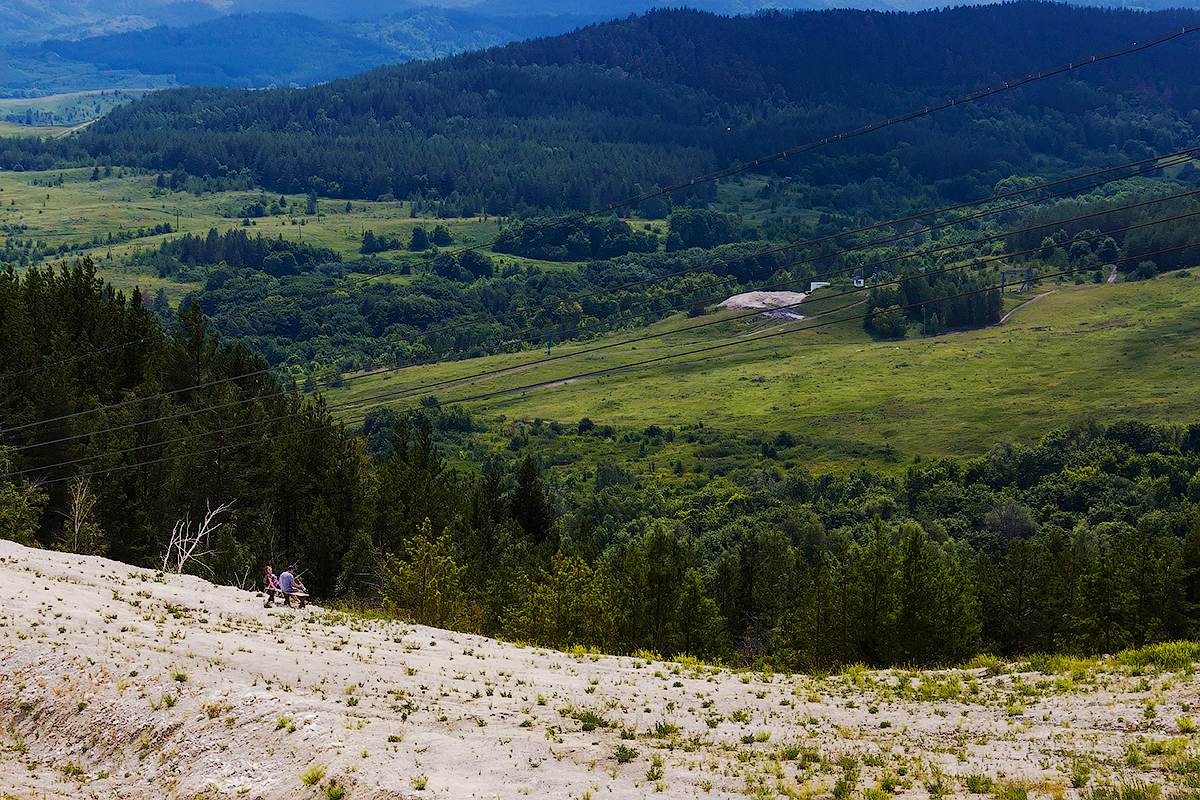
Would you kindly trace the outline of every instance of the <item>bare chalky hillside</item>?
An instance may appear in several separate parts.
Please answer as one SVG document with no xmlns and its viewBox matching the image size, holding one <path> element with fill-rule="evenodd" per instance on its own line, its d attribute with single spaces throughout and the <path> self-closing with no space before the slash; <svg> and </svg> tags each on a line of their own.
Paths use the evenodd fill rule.
<svg viewBox="0 0 1200 800">
<path fill-rule="evenodd" d="M 0 541 L 0 798 L 399 798 L 563 798 L 829 795 L 880 800 L 891 794 L 915 797 L 995 792 L 1008 799 L 1036 795 L 1073 797 L 1109 785 L 1173 791 L 1200 778 L 1200 747 L 1190 731 L 1197 686 L 1191 667 L 1162 670 L 1142 657 L 1015 664 L 988 661 L 962 669 L 930 671 L 848 669 L 830 676 L 763 674 L 653 659 L 556 652 L 463 634 L 309 608 L 265 607 L 262 595 L 95 558 L 35 550 Z"/>
</svg>

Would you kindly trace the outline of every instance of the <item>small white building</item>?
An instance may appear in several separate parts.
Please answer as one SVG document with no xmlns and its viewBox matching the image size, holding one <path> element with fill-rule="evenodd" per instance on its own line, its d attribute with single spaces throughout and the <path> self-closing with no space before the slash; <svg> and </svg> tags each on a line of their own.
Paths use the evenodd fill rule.
<svg viewBox="0 0 1200 800">
<path fill-rule="evenodd" d="M 865 288 L 865 280 L 861 275 L 857 275 L 853 277 L 853 284 L 855 288 Z"/>
<path fill-rule="evenodd" d="M 818 289 L 826 287 L 830 285 L 830 282 L 824 281 L 811 281 L 810 284 L 810 293 L 815 291 Z"/>
</svg>

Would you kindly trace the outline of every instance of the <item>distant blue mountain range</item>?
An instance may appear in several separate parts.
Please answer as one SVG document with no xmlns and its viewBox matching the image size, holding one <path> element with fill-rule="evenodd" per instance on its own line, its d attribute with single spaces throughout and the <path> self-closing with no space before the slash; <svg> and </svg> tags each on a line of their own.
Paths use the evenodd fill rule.
<svg viewBox="0 0 1200 800">
<path fill-rule="evenodd" d="M 157 87 L 167 85 L 206 85 L 256 87 L 315 84 L 386 64 L 441 57 L 537 37 L 558 35 L 586 25 L 644 12 L 655 4 L 649 0 L 448 0 L 438 6 L 413 0 L 212 0 L 0 0 L 0 96 L 33 96 L 90 89 Z M 692 0 L 683 5 L 728 16 L 752 14 L 771 8 L 823 9 L 828 7 L 912 11 L 930 7 L 929 0 Z M 1200 0 L 1101 0 L 1081 5 L 1147 9 L 1197 7 Z"/>
</svg>

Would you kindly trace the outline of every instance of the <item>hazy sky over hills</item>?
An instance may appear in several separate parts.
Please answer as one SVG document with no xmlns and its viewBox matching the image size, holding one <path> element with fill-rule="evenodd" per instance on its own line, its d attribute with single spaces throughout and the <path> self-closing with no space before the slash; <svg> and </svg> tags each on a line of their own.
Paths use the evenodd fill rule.
<svg viewBox="0 0 1200 800">
<path fill-rule="evenodd" d="M 233 13 L 290 12 L 322 19 L 371 19 L 430 6 L 472 11 L 484 15 L 507 16 L 549 15 L 577 19 L 582 23 L 622 17 L 658 6 L 682 5 L 723 14 L 745 14 L 768 8 L 852 8 L 907 11 L 969 3 L 939 3 L 934 0 L 690 0 L 685 3 L 664 3 L 657 0 L 438 0 L 429 3 L 424 0 L 217 0 L 0 0 L 0 44 L 61 38 L 70 39 L 142 29 L 164 24 L 174 26 L 190 25 Z M 1149 9 L 1196 7 L 1200 0 L 1099 0 L 1077 4 Z"/>
</svg>

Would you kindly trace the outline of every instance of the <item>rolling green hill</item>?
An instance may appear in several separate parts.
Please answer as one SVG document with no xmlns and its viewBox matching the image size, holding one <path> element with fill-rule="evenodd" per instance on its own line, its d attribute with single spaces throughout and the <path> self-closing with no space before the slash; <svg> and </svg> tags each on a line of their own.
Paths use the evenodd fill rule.
<svg viewBox="0 0 1200 800">
<path fill-rule="evenodd" d="M 673 319 L 638 333 L 645 341 L 587 355 L 599 345 L 633 337 L 630 333 L 554 349 L 557 360 L 541 366 L 545 351 L 485 358 L 347 378 L 343 387 L 324 391 L 331 406 L 347 420 L 359 419 L 380 395 L 408 398 L 398 406 L 417 407 L 422 387 L 435 386 L 441 402 L 485 394 L 494 395 L 468 405 L 478 415 L 574 424 L 583 417 L 624 429 L 704 424 L 727 433 L 801 431 L 822 445 L 808 468 L 847 467 L 846 454 L 861 452 L 878 461 L 888 449 L 910 456 L 938 457 L 980 454 L 998 441 L 1031 442 L 1051 428 L 1130 417 L 1158 423 L 1188 420 L 1200 401 L 1200 387 L 1189 378 L 1200 342 L 1200 279 L 1177 274 L 1154 281 L 1093 286 L 1045 285 L 1025 294 L 1007 323 L 982 330 L 919 339 L 919 326 L 905 342 L 874 341 L 863 334 L 859 320 L 804 330 L 827 317 L 784 325 L 751 317 L 688 334 L 687 328 L 705 320 Z M 561 384 L 574 375 L 598 370 L 614 372 Z M 638 367 L 638 361 L 670 355 L 666 362 Z M 728 346 L 689 357 L 688 352 L 716 344 Z M 471 377 L 497 372 L 474 383 Z"/>
<path fill-rule="evenodd" d="M 825 137 L 1176 29 L 1199 20 L 1195 12 L 1116 12 L 1037 3 L 1017 3 L 909 15 L 843 11 L 730 19 L 692 11 L 662 11 L 564 34 L 439 60 L 393 66 L 301 90 L 180 89 L 162 92 L 113 112 L 78 138 L 50 148 L 6 141 L 0 149 L 0 168 L 43 169 L 98 160 L 207 178 L 247 169 L 269 192 L 307 192 L 317 177 L 321 194 L 349 199 L 420 199 L 446 217 L 536 209 L 590 209 L 684 181 L 673 202 L 712 202 L 712 185 L 689 183 L 695 176 Z M 942 201 L 985 197 L 999 181 L 1015 176 L 1048 177 L 1173 150 L 1197 139 L 1189 113 L 1198 105 L 1196 39 L 1186 36 L 1153 48 L 1101 62 L 994 97 L 771 165 L 768 169 L 809 189 L 806 205 L 871 208 L 889 216 L 933 196 Z"/>
</svg>

